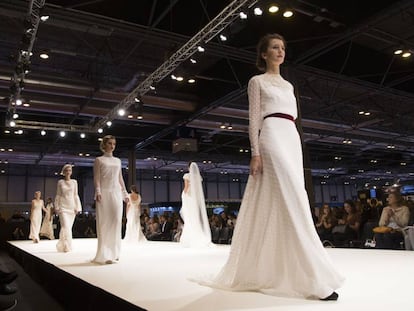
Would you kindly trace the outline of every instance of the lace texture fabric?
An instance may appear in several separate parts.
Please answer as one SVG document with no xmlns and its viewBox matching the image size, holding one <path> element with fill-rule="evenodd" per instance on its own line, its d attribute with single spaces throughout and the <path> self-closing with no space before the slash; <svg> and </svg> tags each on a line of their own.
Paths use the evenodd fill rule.
<svg viewBox="0 0 414 311">
<path fill-rule="evenodd" d="M 229 290 L 244 291 L 259 291 L 266 294 L 282 296 L 316 297 L 321 298 L 326 297 L 343 284 L 343 278 L 334 267 L 316 232 L 311 215 L 309 203 L 304 183 L 301 143 L 294 121 L 275 117 L 263 119 L 263 117 L 271 113 L 285 113 L 297 118 L 296 102 L 291 85 L 280 77 L 273 80 L 266 74 L 251 78 L 248 91 L 250 107 L 250 136 L 253 154 L 261 155 L 263 166 L 263 173 L 255 176 L 249 176 L 239 213 L 228 260 L 218 275 L 209 280 L 200 280 L 201 284 Z M 278 81 L 279 85 L 272 81 Z"/>
</svg>

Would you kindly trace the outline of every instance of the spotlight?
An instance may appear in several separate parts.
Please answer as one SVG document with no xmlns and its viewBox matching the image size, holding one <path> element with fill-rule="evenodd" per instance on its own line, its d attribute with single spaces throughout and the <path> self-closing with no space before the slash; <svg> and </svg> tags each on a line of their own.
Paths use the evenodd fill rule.
<svg viewBox="0 0 414 311">
<path fill-rule="evenodd" d="M 408 52 L 404 52 L 401 56 L 404 58 L 407 58 L 411 56 L 411 52 L 407 51 Z"/>
<path fill-rule="evenodd" d="M 170 79 L 177 80 L 177 77 L 173 74 L 172 73 L 170 77 L 172 78 Z"/>
<path fill-rule="evenodd" d="M 243 19 L 241 20 L 246 19 L 247 19 L 247 14 L 243 12 L 240 12 L 239 15 L 240 19 Z"/>
<path fill-rule="evenodd" d="M 403 53 L 403 50 L 402 49 L 398 49 L 394 51 L 395 56 L 396 55 L 399 55 Z"/>
<path fill-rule="evenodd" d="M 184 80 L 185 79 L 181 76 L 177 76 L 176 79 L 176 80 L 180 82 Z"/>
<path fill-rule="evenodd" d="M 139 101 L 141 100 L 137 97 L 135 97 L 134 101 L 137 103 L 141 102 Z"/>
<path fill-rule="evenodd" d="M 188 78 L 188 83 L 192 84 L 195 83 L 195 79 L 191 78 L 189 80 Z"/>
<path fill-rule="evenodd" d="M 283 13 L 283 15 L 285 18 L 289 18 L 293 16 L 294 14 L 292 10 L 288 9 Z"/>
<path fill-rule="evenodd" d="M 192 64 L 196 64 L 197 62 L 195 59 L 191 58 L 190 57 L 190 61 Z"/>
<path fill-rule="evenodd" d="M 111 127 L 112 123 L 112 121 L 107 121 L 106 124 L 108 127 Z"/>
<path fill-rule="evenodd" d="M 98 133 L 103 133 L 103 129 L 101 128 L 99 128 L 98 131 Z"/>
<path fill-rule="evenodd" d="M 48 59 L 49 57 L 50 56 L 46 53 L 44 52 L 40 54 L 39 57 L 43 59 Z"/>
<path fill-rule="evenodd" d="M 279 7 L 276 5 L 271 5 L 268 10 L 269 12 L 273 14 L 279 11 Z"/>
<path fill-rule="evenodd" d="M 16 102 L 16 106 L 21 106 L 22 104 L 22 100 L 20 99 L 16 99 L 15 104 Z"/>
<path fill-rule="evenodd" d="M 66 132 L 64 131 L 60 131 L 59 134 L 59 136 L 63 138 L 64 137 L 66 136 Z"/>
<path fill-rule="evenodd" d="M 18 119 L 19 117 L 18 113 L 14 112 L 16 113 L 13 113 L 13 117 L 12 115 L 13 119 Z"/>
<path fill-rule="evenodd" d="M 16 122 L 13 120 L 12 119 L 9 123 L 10 128 L 11 127 L 15 127 L 16 126 Z"/>
<path fill-rule="evenodd" d="M 86 134 L 84 133 L 80 133 L 80 138 L 84 139 L 86 136 Z"/>
<path fill-rule="evenodd" d="M 40 136 L 45 136 L 46 135 L 46 131 L 45 130 L 41 130 L 40 134 L 42 135 Z"/>
<path fill-rule="evenodd" d="M 221 34 L 220 33 L 219 39 L 220 37 L 220 40 L 224 42 L 225 41 L 227 41 L 227 37 L 225 35 Z"/>
<path fill-rule="evenodd" d="M 262 9 L 258 7 L 257 6 L 254 10 L 254 14 L 257 16 L 261 16 L 263 13 Z"/>
<path fill-rule="evenodd" d="M 120 108 L 118 111 L 118 115 L 120 116 L 124 116 L 126 112 L 125 113 L 125 109 Z"/>
<path fill-rule="evenodd" d="M 51 16 L 44 14 L 46 15 L 42 15 L 40 18 L 41 21 L 43 22 L 47 21 L 50 17 Z"/>
<path fill-rule="evenodd" d="M 198 46 L 197 49 L 199 52 L 204 52 L 205 50 L 202 46 Z"/>
</svg>

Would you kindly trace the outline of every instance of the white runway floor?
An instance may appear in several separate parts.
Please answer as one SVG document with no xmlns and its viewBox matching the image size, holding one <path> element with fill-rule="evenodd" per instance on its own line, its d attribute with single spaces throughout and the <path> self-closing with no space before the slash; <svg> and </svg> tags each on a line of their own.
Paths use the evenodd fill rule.
<svg viewBox="0 0 414 311">
<path fill-rule="evenodd" d="M 13 245 L 52 264 L 65 271 L 140 307 L 153 311 L 164 310 L 200 311 L 233 310 L 278 310 L 357 311 L 365 309 L 378 311 L 403 310 L 412 310 L 414 306 L 414 251 L 392 251 L 368 249 L 327 249 L 337 267 L 347 279 L 345 284 L 338 292 L 341 298 L 336 302 L 326 302 L 310 300 L 275 297 L 252 292 L 229 292 L 201 286 L 187 279 L 205 274 L 215 274 L 225 262 L 229 249 L 229 245 L 220 245 L 211 249 L 187 249 L 174 242 L 149 242 L 133 245 L 123 245 L 120 262 L 109 265 L 97 265 L 90 262 L 96 251 L 96 239 L 75 239 L 73 253 L 57 253 L 55 249 L 56 241 L 41 240 L 39 244 L 35 244 L 30 241 L 11 241 Z"/>
</svg>

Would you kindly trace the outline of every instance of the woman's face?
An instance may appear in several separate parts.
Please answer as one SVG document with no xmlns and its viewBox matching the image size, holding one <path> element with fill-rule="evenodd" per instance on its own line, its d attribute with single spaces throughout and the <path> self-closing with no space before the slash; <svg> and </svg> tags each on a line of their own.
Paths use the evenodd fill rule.
<svg viewBox="0 0 414 311">
<path fill-rule="evenodd" d="M 108 139 L 104 145 L 104 148 L 105 152 L 113 152 L 115 150 L 116 144 L 116 140 L 114 139 L 109 139 L 109 141 Z"/>
<path fill-rule="evenodd" d="M 265 53 L 262 53 L 262 57 L 265 61 L 268 67 L 272 65 L 279 65 L 283 63 L 284 62 L 285 54 L 285 48 L 284 43 L 282 40 L 278 39 L 271 39 L 269 42 L 267 49 Z"/>
<path fill-rule="evenodd" d="M 41 197 L 41 193 L 42 192 L 39 191 L 35 192 L 35 197 L 36 199 L 40 199 Z"/>
<path fill-rule="evenodd" d="M 397 202 L 397 198 L 396 198 L 395 194 L 389 194 L 388 197 L 388 202 L 389 204 L 393 204 Z"/>
<path fill-rule="evenodd" d="M 352 210 L 351 205 L 347 203 L 345 203 L 344 206 L 345 211 L 349 214 Z"/>
<path fill-rule="evenodd" d="M 65 177 L 70 177 L 72 174 L 72 167 L 69 166 L 65 168 L 64 172 L 63 172 Z"/>
</svg>

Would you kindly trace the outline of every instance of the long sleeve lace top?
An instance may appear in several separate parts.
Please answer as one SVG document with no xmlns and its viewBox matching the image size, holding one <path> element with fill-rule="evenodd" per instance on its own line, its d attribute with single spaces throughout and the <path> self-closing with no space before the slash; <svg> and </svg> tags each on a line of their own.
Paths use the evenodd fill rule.
<svg viewBox="0 0 414 311">
<path fill-rule="evenodd" d="M 297 107 L 292 85 L 278 74 L 270 74 L 266 73 L 252 77 L 248 84 L 249 114 L 249 136 L 252 156 L 260 155 L 259 144 L 259 136 L 262 125 L 263 119 L 266 116 L 273 113 L 282 113 L 290 115 L 296 119 L 297 117 Z"/>
</svg>

